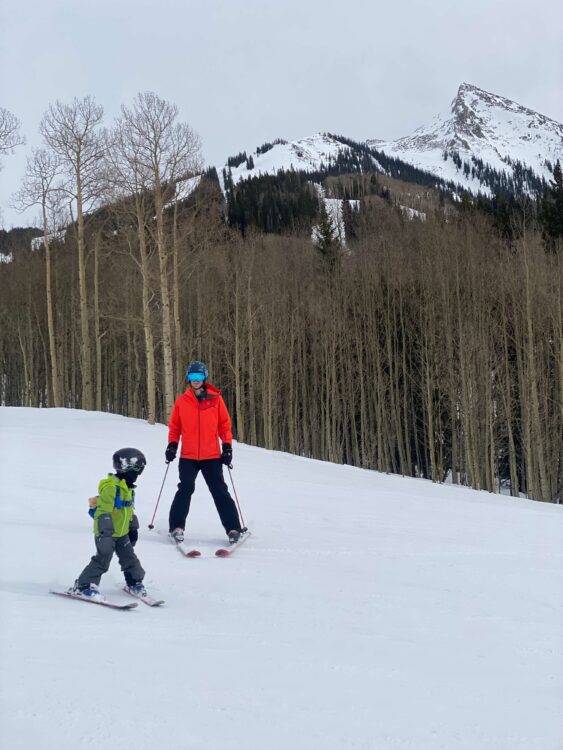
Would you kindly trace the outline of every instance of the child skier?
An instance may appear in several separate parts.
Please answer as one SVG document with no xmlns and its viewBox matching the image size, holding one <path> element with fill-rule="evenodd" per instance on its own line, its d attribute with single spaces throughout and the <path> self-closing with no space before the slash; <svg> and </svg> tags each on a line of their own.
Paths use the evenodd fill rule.
<svg viewBox="0 0 563 750">
<path fill-rule="evenodd" d="M 96 553 L 70 589 L 70 593 L 87 598 L 103 599 L 98 587 L 102 576 L 109 568 L 114 551 L 117 555 L 129 592 L 136 596 L 147 596 L 143 583 L 145 573 L 134 551 L 130 536 L 131 531 L 135 534 L 134 512 L 135 482 L 146 466 L 146 459 L 142 452 L 133 448 L 124 448 L 114 452 L 113 461 L 115 472 L 100 481 L 95 505 L 91 508 L 93 512 Z"/>
</svg>

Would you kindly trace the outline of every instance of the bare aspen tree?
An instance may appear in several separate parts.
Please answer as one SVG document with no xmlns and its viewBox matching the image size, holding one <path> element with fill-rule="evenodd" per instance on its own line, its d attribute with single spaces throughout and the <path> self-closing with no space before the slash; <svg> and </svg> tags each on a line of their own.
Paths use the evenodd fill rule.
<svg viewBox="0 0 563 750">
<path fill-rule="evenodd" d="M 170 263 L 170 239 L 166 236 L 164 211 L 167 203 L 174 197 L 176 182 L 191 176 L 200 166 L 200 139 L 187 124 L 177 122 L 178 107 L 162 99 L 152 92 L 139 93 L 131 108 L 122 106 L 121 122 L 131 135 L 131 145 L 140 166 L 150 177 L 150 188 L 154 199 L 155 221 L 156 228 L 155 237 L 159 261 L 162 321 L 163 383 L 164 406 L 166 413 L 171 411 L 175 396 L 174 389 L 173 340 L 171 318 Z M 179 294 L 179 290 L 174 290 L 174 294 Z"/>
<path fill-rule="evenodd" d="M 21 124 L 18 118 L 5 108 L 0 107 L 0 155 L 6 155 L 12 153 L 15 147 L 22 144 L 26 141 L 21 134 Z M 2 168 L 0 163 L 0 169 Z"/>
<path fill-rule="evenodd" d="M 56 188 L 55 182 L 60 174 L 61 164 L 56 154 L 45 149 L 33 149 L 31 157 L 28 158 L 25 175 L 20 189 L 14 198 L 14 204 L 17 209 L 22 211 L 34 206 L 39 206 L 41 211 L 43 234 L 43 245 L 45 250 L 46 298 L 50 362 L 52 403 L 56 407 L 62 406 L 62 387 L 58 362 L 53 304 L 53 292 L 51 258 L 51 232 L 57 228 L 55 218 L 60 211 L 60 193 Z"/>
<path fill-rule="evenodd" d="M 132 122 L 123 116 L 117 121 L 112 138 L 112 144 L 107 154 L 106 178 L 110 193 L 120 214 L 118 221 L 125 216 L 125 222 L 133 221 L 136 231 L 136 243 L 129 242 L 129 232 L 122 232 L 127 240 L 130 253 L 140 271 L 142 283 L 142 312 L 146 365 L 145 371 L 146 375 L 147 409 L 146 419 L 151 424 L 155 424 L 156 417 L 155 336 L 153 326 L 154 293 L 152 287 L 152 255 L 149 231 L 149 227 L 154 215 L 154 206 L 150 190 L 152 184 L 151 171 L 148 165 L 139 158 L 138 133 Z"/>
<path fill-rule="evenodd" d="M 40 125 L 40 131 L 46 143 L 59 158 L 67 176 L 66 189 L 75 204 L 77 213 L 77 238 L 81 334 L 82 408 L 89 410 L 93 409 L 92 345 L 90 334 L 90 328 L 86 266 L 85 214 L 95 204 L 100 192 L 99 170 L 100 162 L 106 147 L 104 135 L 101 129 L 103 108 L 90 97 L 75 100 L 70 104 L 64 104 L 58 101 L 49 106 Z"/>
</svg>

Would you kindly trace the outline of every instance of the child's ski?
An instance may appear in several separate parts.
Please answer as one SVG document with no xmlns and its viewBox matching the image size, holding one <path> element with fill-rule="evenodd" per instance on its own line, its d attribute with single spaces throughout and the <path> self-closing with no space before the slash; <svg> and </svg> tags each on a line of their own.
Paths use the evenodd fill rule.
<svg viewBox="0 0 563 750">
<path fill-rule="evenodd" d="M 148 595 L 140 595 L 133 593 L 127 586 L 123 586 L 123 591 L 134 597 L 138 599 L 149 606 L 153 607 L 160 606 L 165 604 L 164 600 L 158 600 Z"/>
<path fill-rule="evenodd" d="M 90 598 L 72 593 L 68 591 L 60 591 L 50 590 L 50 593 L 61 596 L 89 603 L 91 603 L 115 609 L 125 610 L 132 609 L 138 606 L 138 602 L 123 604 L 121 604 L 105 599 Z"/>
<path fill-rule="evenodd" d="M 249 530 L 242 533 L 238 541 L 232 544 L 227 547 L 217 549 L 214 556 L 221 557 L 227 557 L 231 556 L 236 549 L 243 544 L 250 535 L 251 535 Z"/>
</svg>

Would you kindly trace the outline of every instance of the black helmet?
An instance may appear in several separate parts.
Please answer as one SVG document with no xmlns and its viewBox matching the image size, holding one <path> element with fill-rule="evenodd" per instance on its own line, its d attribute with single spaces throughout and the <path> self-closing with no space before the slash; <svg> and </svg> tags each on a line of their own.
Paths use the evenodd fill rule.
<svg viewBox="0 0 563 750">
<path fill-rule="evenodd" d="M 199 361 L 192 361 L 188 366 L 186 374 L 186 379 L 189 380 L 189 375 L 203 375 L 205 380 L 209 374 L 207 366 L 203 362 Z"/>
<path fill-rule="evenodd" d="M 117 450 L 113 455 L 113 465 L 117 474 L 124 474 L 128 472 L 132 472 L 138 475 L 142 473 L 146 465 L 146 459 L 144 455 L 140 450 L 133 448 L 125 448 Z"/>
</svg>

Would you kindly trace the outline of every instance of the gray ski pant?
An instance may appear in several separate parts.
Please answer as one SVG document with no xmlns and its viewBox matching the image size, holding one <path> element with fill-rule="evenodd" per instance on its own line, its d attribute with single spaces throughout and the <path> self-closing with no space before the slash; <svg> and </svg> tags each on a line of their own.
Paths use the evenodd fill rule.
<svg viewBox="0 0 563 750">
<path fill-rule="evenodd" d="M 106 536 L 95 537 L 96 553 L 77 579 L 78 586 L 84 587 L 90 584 L 99 585 L 102 575 L 108 571 L 114 552 L 116 553 L 127 584 L 130 584 L 144 580 L 145 572 L 133 549 L 128 535 L 117 538 Z"/>
</svg>

